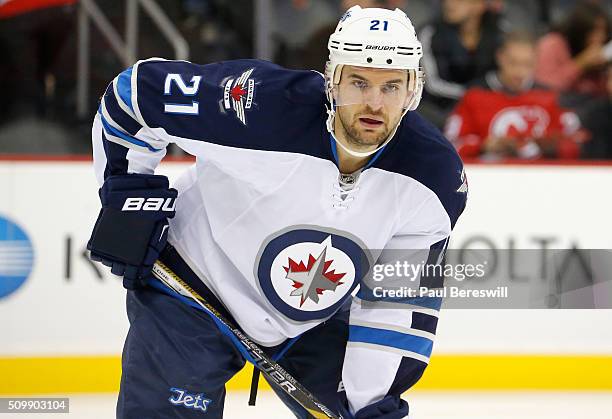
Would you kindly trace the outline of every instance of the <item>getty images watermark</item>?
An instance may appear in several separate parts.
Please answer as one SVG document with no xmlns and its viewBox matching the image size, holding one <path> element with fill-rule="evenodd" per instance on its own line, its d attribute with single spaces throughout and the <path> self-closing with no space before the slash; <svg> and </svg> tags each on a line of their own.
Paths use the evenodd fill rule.
<svg viewBox="0 0 612 419">
<path fill-rule="evenodd" d="M 415 264 L 405 260 L 392 263 L 380 263 L 373 266 L 371 278 L 374 282 L 385 283 L 371 288 L 373 296 L 377 298 L 423 298 L 427 297 L 450 298 L 508 298 L 509 293 L 508 286 L 498 286 L 493 289 L 465 289 L 459 286 L 423 286 L 421 278 L 451 278 L 459 282 L 467 280 L 476 280 L 485 278 L 487 261 L 477 264 L 428 263 L 424 261 Z M 410 282 L 411 285 L 390 286 L 392 282 Z M 414 286 L 418 282 L 420 286 Z"/>
<path fill-rule="evenodd" d="M 369 268 L 358 295 L 366 307 L 379 308 L 398 308 L 397 303 L 407 306 L 419 306 L 436 309 L 441 308 L 483 309 L 562 308 L 589 309 L 612 308 L 612 250 L 573 249 L 547 250 L 546 251 L 509 249 L 505 250 L 478 249 L 441 251 L 421 250 L 388 250 L 372 251 L 375 262 Z"/>
</svg>

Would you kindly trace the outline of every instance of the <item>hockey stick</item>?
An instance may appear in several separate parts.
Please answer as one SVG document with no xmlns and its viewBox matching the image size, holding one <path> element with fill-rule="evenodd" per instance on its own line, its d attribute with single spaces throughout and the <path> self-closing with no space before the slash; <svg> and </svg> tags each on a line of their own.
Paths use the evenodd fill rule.
<svg viewBox="0 0 612 419">
<path fill-rule="evenodd" d="M 243 347 L 241 353 L 270 380 L 302 406 L 316 419 L 342 419 L 319 401 L 294 378 L 272 359 L 255 343 L 246 336 L 241 330 L 228 320 L 169 268 L 159 260 L 153 265 L 153 275 L 176 292 L 193 300 L 200 306 L 214 316 L 216 322 L 221 324 L 231 331 L 233 340 Z"/>
</svg>

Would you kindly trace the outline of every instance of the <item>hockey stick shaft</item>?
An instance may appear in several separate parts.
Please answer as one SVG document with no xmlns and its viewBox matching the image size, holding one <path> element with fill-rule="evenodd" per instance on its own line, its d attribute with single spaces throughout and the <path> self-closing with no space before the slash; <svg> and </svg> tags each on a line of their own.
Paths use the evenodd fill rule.
<svg viewBox="0 0 612 419">
<path fill-rule="evenodd" d="M 342 419 L 319 401 L 309 391 L 272 359 L 254 342 L 245 335 L 241 330 L 228 320 L 168 267 L 160 261 L 156 261 L 152 271 L 155 277 L 177 293 L 190 298 L 205 310 L 213 315 L 217 321 L 229 329 L 251 358 L 250 360 L 263 374 L 270 381 L 296 401 L 316 419 Z"/>
</svg>

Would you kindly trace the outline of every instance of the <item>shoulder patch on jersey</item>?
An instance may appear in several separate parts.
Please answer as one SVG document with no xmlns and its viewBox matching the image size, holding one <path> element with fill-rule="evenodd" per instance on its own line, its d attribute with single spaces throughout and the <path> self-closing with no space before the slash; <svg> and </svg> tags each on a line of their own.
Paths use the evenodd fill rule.
<svg viewBox="0 0 612 419">
<path fill-rule="evenodd" d="M 363 248 L 357 244 L 357 239 L 350 238 L 348 234 L 319 227 L 309 227 L 305 226 L 282 231 L 270 237 L 262 246 L 255 264 L 255 272 L 259 287 L 272 306 L 289 319 L 296 321 L 320 320 L 330 316 L 342 305 L 355 289 L 369 269 L 371 262 Z"/>
<path fill-rule="evenodd" d="M 468 181 L 467 176 L 465 172 L 465 169 L 463 169 L 461 173 L 461 186 L 458 188 L 456 192 L 460 193 L 464 193 L 467 194 L 468 192 Z"/>
<path fill-rule="evenodd" d="M 222 108 L 227 112 L 233 112 L 243 125 L 247 126 L 246 115 L 246 111 L 252 108 L 255 91 L 256 82 L 251 76 L 255 69 L 254 67 L 245 71 L 240 76 L 229 76 L 222 80 L 223 96 L 221 102 Z"/>
</svg>

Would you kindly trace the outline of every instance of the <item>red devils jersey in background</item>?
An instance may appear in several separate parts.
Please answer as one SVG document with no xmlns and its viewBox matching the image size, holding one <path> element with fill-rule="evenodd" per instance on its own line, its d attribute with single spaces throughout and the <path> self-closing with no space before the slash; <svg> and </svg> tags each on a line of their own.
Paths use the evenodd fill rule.
<svg viewBox="0 0 612 419">
<path fill-rule="evenodd" d="M 38 9 L 50 7 L 71 5 L 77 2 L 74 0 L 0 0 L 0 19 L 11 17 L 20 14 L 29 12 Z"/>
<path fill-rule="evenodd" d="M 521 93 L 511 93 L 505 90 L 495 73 L 491 72 L 477 85 L 469 89 L 448 120 L 445 131 L 446 135 L 456 146 L 462 157 L 474 157 L 483 153 L 483 145 L 488 137 L 516 139 L 519 157 L 536 158 L 542 155 L 534 140 L 555 142 L 556 155 L 560 158 L 577 158 L 579 154 L 579 145 L 580 123 L 576 114 L 558 105 L 558 95 L 554 92 L 535 86 Z"/>
</svg>

